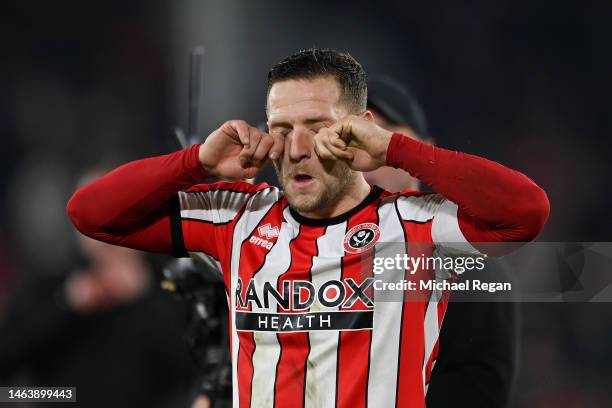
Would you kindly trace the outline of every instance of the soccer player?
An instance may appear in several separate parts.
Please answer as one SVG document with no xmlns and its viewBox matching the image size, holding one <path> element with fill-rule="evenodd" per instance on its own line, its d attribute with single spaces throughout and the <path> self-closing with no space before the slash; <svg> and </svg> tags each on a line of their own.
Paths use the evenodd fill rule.
<svg viewBox="0 0 612 408">
<path fill-rule="evenodd" d="M 525 175 L 483 158 L 431 146 L 377 126 L 366 106 L 367 90 L 366 77 L 361 65 L 348 54 L 330 50 L 310 49 L 291 55 L 274 66 L 268 74 L 267 113 L 269 134 L 238 120 L 229 121 L 210 134 L 204 143 L 170 154 L 129 163 L 77 191 L 68 203 L 68 213 L 80 232 L 105 242 L 151 251 L 198 258 L 217 267 L 225 279 L 229 305 L 235 407 L 423 407 L 433 347 L 436 342 L 445 306 L 436 296 L 420 302 L 385 301 L 371 290 L 372 279 L 363 266 L 378 257 L 391 258 L 412 253 L 412 243 L 428 243 L 437 254 L 476 256 L 481 242 L 523 242 L 535 239 L 548 217 L 549 205 L 545 192 Z M 384 166 L 399 167 L 431 186 L 438 194 L 393 193 L 369 186 L 361 173 Z M 273 161 L 283 190 L 263 184 L 251 185 L 238 179 L 252 178 L 269 158 Z M 404 278 L 406 270 L 392 269 L 377 278 L 394 284 Z M 196 184 L 212 175 L 238 181 Z"/>
</svg>

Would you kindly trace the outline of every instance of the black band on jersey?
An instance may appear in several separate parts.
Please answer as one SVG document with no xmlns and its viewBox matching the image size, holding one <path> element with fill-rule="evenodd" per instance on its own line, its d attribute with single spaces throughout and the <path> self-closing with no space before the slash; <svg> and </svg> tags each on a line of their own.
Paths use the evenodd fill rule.
<svg viewBox="0 0 612 408">
<path fill-rule="evenodd" d="M 171 229 L 171 236 L 173 248 L 173 253 L 172 255 L 178 258 L 183 257 L 189 257 L 185 245 L 183 235 L 181 218 L 180 211 L 180 203 L 178 193 L 169 200 L 169 209 Z"/>
<path fill-rule="evenodd" d="M 308 226 L 324 226 L 338 224 L 345 221 L 358 212 L 378 199 L 384 190 L 378 186 L 373 186 L 373 187 L 368 195 L 364 200 L 355 207 L 344 213 L 334 217 L 322 219 L 318 219 L 306 217 L 300 214 L 292 208 L 290 206 L 290 213 L 295 220 L 301 224 Z"/>
</svg>

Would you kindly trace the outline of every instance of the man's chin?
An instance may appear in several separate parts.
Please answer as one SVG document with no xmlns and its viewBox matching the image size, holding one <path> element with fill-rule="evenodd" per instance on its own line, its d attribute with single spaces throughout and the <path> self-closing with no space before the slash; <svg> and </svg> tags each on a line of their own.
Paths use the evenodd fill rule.
<svg viewBox="0 0 612 408">
<path fill-rule="evenodd" d="M 293 191 L 289 190 L 285 190 L 285 195 L 288 201 L 290 206 L 295 210 L 299 212 L 309 212 L 315 210 L 319 207 L 319 202 L 320 200 L 318 195 L 313 193 L 297 192 Z"/>
</svg>

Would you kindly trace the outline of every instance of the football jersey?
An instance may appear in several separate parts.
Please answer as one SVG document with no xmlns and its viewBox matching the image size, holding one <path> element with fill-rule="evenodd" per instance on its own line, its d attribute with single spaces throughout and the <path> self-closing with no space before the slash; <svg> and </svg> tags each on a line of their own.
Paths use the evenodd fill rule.
<svg viewBox="0 0 612 408">
<path fill-rule="evenodd" d="M 223 274 L 230 312 L 231 349 L 233 378 L 233 406 L 237 408 L 298 407 L 423 407 L 428 382 L 437 354 L 438 336 L 447 304 L 445 293 L 436 290 L 422 291 L 412 299 L 407 291 L 378 291 L 376 285 L 397 284 L 406 280 L 431 276 L 435 279 L 448 279 L 443 271 L 422 269 L 416 273 L 395 265 L 375 274 L 372 267 L 378 258 L 388 259 L 407 256 L 478 254 L 477 250 L 463 237 L 457 218 L 457 205 L 437 194 L 413 192 L 391 193 L 375 186 L 359 205 L 344 214 L 326 219 L 306 218 L 292 209 L 280 189 L 264 184 L 254 185 L 239 181 L 199 185 L 179 194 L 173 203 L 172 234 L 176 252 L 206 263 Z"/>
</svg>

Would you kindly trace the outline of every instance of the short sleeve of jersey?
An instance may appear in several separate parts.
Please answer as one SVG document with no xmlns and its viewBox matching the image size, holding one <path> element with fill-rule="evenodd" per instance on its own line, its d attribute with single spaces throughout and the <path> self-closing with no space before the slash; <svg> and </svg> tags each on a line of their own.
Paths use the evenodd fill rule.
<svg viewBox="0 0 612 408">
<path fill-rule="evenodd" d="M 232 226 L 236 219 L 243 210 L 249 199 L 256 192 L 269 187 L 266 183 L 254 185 L 241 181 L 196 185 L 187 191 L 178 193 L 170 202 L 172 238 L 175 257 L 185 257 L 189 256 L 212 264 L 218 268 L 221 261 L 226 255 L 230 248 Z"/>
<path fill-rule="evenodd" d="M 440 254 L 446 256 L 476 256 L 481 254 L 465 237 L 460 228 L 458 218 L 458 205 L 439 194 L 432 193 L 404 192 L 398 199 L 397 203 L 398 207 L 398 211 L 402 219 L 406 221 L 425 222 L 431 221 L 432 225 L 431 232 L 432 240 Z"/>
</svg>

